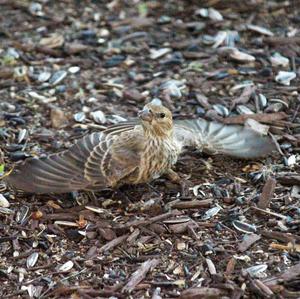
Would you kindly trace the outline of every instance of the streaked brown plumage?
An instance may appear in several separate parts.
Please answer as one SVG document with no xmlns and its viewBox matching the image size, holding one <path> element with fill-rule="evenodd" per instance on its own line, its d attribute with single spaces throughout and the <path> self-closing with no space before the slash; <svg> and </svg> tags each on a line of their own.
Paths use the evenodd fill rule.
<svg viewBox="0 0 300 299">
<path fill-rule="evenodd" d="M 48 157 L 28 160 L 8 178 L 9 182 L 17 188 L 29 192 L 41 193 L 54 192 L 67 192 L 80 189 L 96 190 L 108 187 L 114 188 L 126 184 L 136 184 L 148 182 L 166 173 L 172 173 L 171 168 L 176 162 L 180 149 L 173 138 L 173 124 L 171 112 L 163 106 L 150 103 L 140 113 L 141 124 L 133 129 L 116 134 L 108 134 L 104 132 L 94 133 L 85 137 L 68 150 L 59 154 L 55 154 Z"/>
<path fill-rule="evenodd" d="M 252 131 L 241 126 L 226 126 L 222 124 L 206 121 L 202 119 L 192 120 L 182 120 L 176 121 L 174 127 L 171 112 L 166 108 L 155 102 L 150 102 L 139 115 L 141 122 L 129 122 L 113 126 L 102 132 L 96 132 L 84 137 L 69 149 L 63 152 L 45 157 L 27 159 L 23 164 L 18 166 L 8 178 L 8 183 L 17 189 L 29 192 L 38 193 L 60 193 L 78 190 L 100 190 L 106 187 L 116 188 L 124 184 L 136 184 L 148 182 L 165 174 L 175 181 L 180 181 L 178 176 L 171 168 L 176 162 L 178 157 L 185 147 L 191 146 L 210 153 L 221 153 L 241 158 L 253 158 L 267 154 L 275 148 L 268 137 L 263 137 Z"/>
</svg>

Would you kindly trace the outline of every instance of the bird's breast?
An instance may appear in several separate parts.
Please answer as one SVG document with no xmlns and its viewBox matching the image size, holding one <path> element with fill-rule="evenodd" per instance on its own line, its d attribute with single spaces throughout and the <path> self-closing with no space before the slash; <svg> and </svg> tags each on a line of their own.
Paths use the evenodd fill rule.
<svg viewBox="0 0 300 299">
<path fill-rule="evenodd" d="M 179 152 L 176 146 L 172 141 L 168 140 L 159 140 L 153 139 L 155 140 L 149 140 L 149 144 L 148 142 L 143 156 L 141 160 L 139 180 L 139 183 L 149 181 L 158 178 L 176 163 Z"/>
</svg>

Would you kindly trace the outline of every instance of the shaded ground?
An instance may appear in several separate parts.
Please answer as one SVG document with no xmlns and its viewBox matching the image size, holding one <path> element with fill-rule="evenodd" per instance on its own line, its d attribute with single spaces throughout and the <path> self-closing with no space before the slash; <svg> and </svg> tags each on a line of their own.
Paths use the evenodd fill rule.
<svg viewBox="0 0 300 299">
<path fill-rule="evenodd" d="M 298 1 L 223 1 L 111 1 L 51 1 L 38 3 L 0 0 L 0 164 L 7 172 L 14 162 L 32 155 L 57 151 L 70 146 L 74 139 L 94 130 L 101 129 L 124 118 L 133 117 L 140 108 L 153 97 L 160 97 L 177 117 L 203 117 L 222 121 L 224 116 L 232 117 L 251 111 L 258 115 L 257 120 L 264 122 L 281 147 L 282 154 L 255 161 L 242 161 L 221 157 L 211 157 L 191 151 L 181 158 L 176 167 L 178 172 L 195 186 L 187 198 L 180 196 L 180 188 L 161 178 L 149 186 L 125 187 L 118 193 L 102 191 L 98 194 L 76 193 L 66 195 L 32 196 L 16 194 L 2 183 L 0 192 L 10 203 L 0 200 L 0 294 L 2 298 L 130 298 L 296 298 L 300 296 L 300 247 L 299 159 L 299 82 L 300 50 L 299 15 L 300 5 Z M 295 72 L 296 76 L 287 86 L 274 80 L 279 71 Z M 200 17 L 198 9 L 212 6 L 222 14 L 223 21 L 215 11 L 209 18 Z M 237 55 L 224 46 L 234 46 L 250 56 Z M 270 58 L 276 51 L 289 60 L 274 61 Z M 259 25 L 272 32 L 249 28 L 247 24 Z"/>
</svg>

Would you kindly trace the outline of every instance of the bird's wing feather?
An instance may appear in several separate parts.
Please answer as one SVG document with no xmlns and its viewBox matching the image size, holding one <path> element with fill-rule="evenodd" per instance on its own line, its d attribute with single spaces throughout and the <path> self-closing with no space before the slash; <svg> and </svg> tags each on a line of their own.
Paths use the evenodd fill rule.
<svg viewBox="0 0 300 299">
<path fill-rule="evenodd" d="M 234 157 L 249 159 L 261 157 L 271 153 L 276 148 L 271 138 L 267 136 L 263 136 L 252 130 L 240 125 L 227 125 L 220 123 L 207 121 L 203 119 L 193 119 L 189 120 L 176 120 L 175 125 L 178 136 L 186 135 L 186 145 L 194 145 L 204 152 L 212 154 L 223 154 Z M 193 133 L 188 135 L 185 132 L 190 132 L 191 129 Z M 183 133 L 179 132 L 183 129 Z"/>
<path fill-rule="evenodd" d="M 128 164 L 123 157 L 131 154 L 130 150 L 123 153 L 121 147 L 121 152 L 117 155 L 113 156 L 109 149 L 117 139 L 116 143 L 122 145 L 122 141 L 118 142 L 120 137 L 138 128 L 138 122 L 132 121 L 123 123 L 113 126 L 102 132 L 96 132 L 86 136 L 79 140 L 69 149 L 63 152 L 40 158 L 30 158 L 16 168 L 8 178 L 8 183 L 17 189 L 21 189 L 26 192 L 43 193 L 47 193 L 51 192 L 56 193 L 68 192 L 81 189 L 93 190 L 101 189 L 111 182 L 107 179 L 115 177 L 116 181 L 123 178 L 136 170 L 136 164 Z M 270 138 L 260 135 L 249 129 L 236 125 L 226 125 L 201 119 L 195 119 L 193 120 L 175 120 L 174 131 L 176 141 L 181 149 L 186 146 L 193 146 L 205 152 L 223 154 L 240 158 L 254 158 L 266 155 L 276 148 Z M 136 157 L 130 160 L 137 162 Z M 120 171 L 121 168 L 127 170 L 124 172 Z M 105 169 L 110 172 L 105 173 Z"/>
<path fill-rule="evenodd" d="M 118 136 L 111 134 L 106 136 L 112 136 L 112 138 L 107 138 L 106 147 L 103 147 L 103 143 L 100 143 L 96 146 L 95 146 L 86 160 L 84 172 L 85 178 L 89 181 L 91 186 L 98 186 L 100 182 L 104 182 L 103 177 L 105 177 L 106 185 L 114 187 L 121 183 L 123 178 L 134 172 L 139 165 L 140 153 L 139 149 L 131 147 L 130 140 L 126 139 L 126 135 L 133 135 L 135 143 L 139 136 L 134 137 L 132 130 L 127 134 L 123 132 Z"/>
<path fill-rule="evenodd" d="M 60 153 L 52 154 L 45 157 L 27 159 L 22 164 L 17 166 L 7 179 L 8 183 L 16 189 L 20 189 L 26 192 L 37 193 L 60 193 L 69 192 L 82 189 L 89 190 L 98 190 L 110 186 L 117 185 L 119 181 L 136 171 L 138 163 L 139 153 L 138 149 L 132 147 L 132 145 L 139 145 L 138 134 L 129 134 L 119 128 L 115 129 L 111 129 L 106 132 L 96 132 L 85 136 L 68 149 Z M 134 141 L 131 144 L 128 138 Z"/>
<path fill-rule="evenodd" d="M 95 147 L 101 147 L 101 155 L 105 152 L 111 141 L 106 135 L 100 132 L 96 132 L 86 136 L 79 140 L 70 148 L 60 153 L 50 155 L 45 157 L 37 158 L 31 158 L 26 160 L 22 164 L 17 166 L 8 178 L 8 183 L 17 189 L 20 189 L 27 192 L 42 193 L 47 193 L 52 192 L 57 193 L 68 192 L 83 189 L 93 189 L 89 181 L 86 177 L 85 168 L 88 158 Z M 103 177 L 98 179 L 105 184 Z M 102 175 L 100 171 L 98 175 Z"/>
</svg>

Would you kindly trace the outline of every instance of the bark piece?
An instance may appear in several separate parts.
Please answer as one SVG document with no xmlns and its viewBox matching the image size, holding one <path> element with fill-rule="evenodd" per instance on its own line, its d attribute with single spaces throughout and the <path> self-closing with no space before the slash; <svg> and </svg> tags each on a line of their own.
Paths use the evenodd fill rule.
<svg viewBox="0 0 300 299">
<path fill-rule="evenodd" d="M 220 297 L 226 295 L 226 293 L 224 290 L 215 288 L 201 287 L 203 288 L 191 288 L 184 291 L 182 293 L 179 299 L 215 299 L 222 298 Z"/>
<path fill-rule="evenodd" d="M 107 243 L 103 246 L 100 248 L 100 252 L 106 252 L 122 243 L 126 238 L 127 240 L 128 234 L 127 234 L 119 237 L 118 237 Z"/>
<path fill-rule="evenodd" d="M 277 181 L 283 185 L 289 186 L 296 185 L 300 185 L 300 175 L 294 174 L 285 174 L 287 175 L 279 176 Z"/>
<path fill-rule="evenodd" d="M 150 269 L 155 267 L 159 264 L 160 260 L 156 259 L 152 259 L 144 262 L 131 276 L 129 280 L 125 286 L 123 287 L 122 292 L 126 292 L 128 293 L 132 292 L 135 288 L 146 276 Z"/>
<path fill-rule="evenodd" d="M 268 207 L 273 196 L 276 185 L 276 180 L 273 178 L 268 178 L 264 186 L 258 202 L 258 207 L 262 209 L 266 209 Z"/>
<path fill-rule="evenodd" d="M 266 237 L 267 238 L 274 239 L 280 241 L 284 243 L 295 242 L 295 240 L 298 242 L 300 242 L 300 236 L 294 235 L 287 233 L 280 232 L 274 231 L 267 231 L 265 230 L 261 232 L 262 236 Z"/>
<path fill-rule="evenodd" d="M 239 252 L 244 252 L 249 248 L 256 242 L 261 239 L 261 236 L 256 234 L 252 234 L 250 235 L 246 235 L 244 239 L 240 244 L 239 242 L 238 248 Z"/>
<path fill-rule="evenodd" d="M 265 114 L 267 113 L 255 114 L 246 114 L 230 117 L 223 119 L 222 122 L 226 124 L 244 124 L 246 120 L 250 118 L 260 122 L 272 123 L 274 121 L 284 119 L 288 117 L 289 116 L 285 113 L 283 112 L 279 112 L 277 113 L 271 113 Z"/>
<path fill-rule="evenodd" d="M 294 266 L 293 266 L 288 269 L 283 273 L 280 275 L 276 277 L 270 278 L 263 281 L 263 282 L 267 287 L 271 287 L 276 285 L 277 283 L 278 285 L 279 280 L 283 280 L 286 281 L 294 278 L 300 275 L 300 263 L 299 263 Z"/>
<path fill-rule="evenodd" d="M 172 208 L 181 209 L 186 209 L 203 208 L 210 207 L 210 206 L 213 201 L 213 199 L 206 199 L 204 200 L 197 200 L 187 201 L 175 202 L 172 206 Z"/>
</svg>

